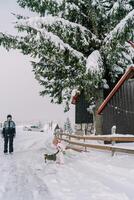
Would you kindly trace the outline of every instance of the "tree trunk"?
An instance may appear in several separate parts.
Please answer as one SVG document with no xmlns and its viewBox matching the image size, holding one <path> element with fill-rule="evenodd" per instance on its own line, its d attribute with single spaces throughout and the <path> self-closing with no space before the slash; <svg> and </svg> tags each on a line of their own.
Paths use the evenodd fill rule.
<svg viewBox="0 0 134 200">
<path fill-rule="evenodd" d="M 103 124 L 103 116 L 102 115 L 98 115 L 97 112 L 97 111 L 99 107 L 103 101 L 104 99 L 103 94 L 103 90 L 99 90 L 98 93 L 98 97 L 96 101 L 96 105 L 94 110 L 93 117 L 95 130 L 95 134 L 98 135 L 102 135 L 103 133 L 103 128 L 102 130 Z"/>
</svg>

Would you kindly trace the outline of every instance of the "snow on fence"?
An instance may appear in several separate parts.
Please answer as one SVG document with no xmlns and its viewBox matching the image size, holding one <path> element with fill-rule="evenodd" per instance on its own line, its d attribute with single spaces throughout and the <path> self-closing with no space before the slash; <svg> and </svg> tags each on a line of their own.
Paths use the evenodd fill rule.
<svg viewBox="0 0 134 200">
<path fill-rule="evenodd" d="M 87 148 L 92 148 L 100 150 L 104 150 L 111 151 L 113 156 L 115 152 L 121 152 L 130 154 L 134 154 L 134 146 L 133 148 L 121 147 L 115 146 L 115 142 L 134 142 L 134 136 L 114 136 L 110 135 L 108 136 L 104 135 L 98 136 L 82 136 L 74 135 L 64 134 L 65 133 L 58 135 L 59 139 L 60 139 L 68 143 L 69 143 L 69 148 L 79 151 L 83 151 L 83 149 L 80 148 L 83 147 L 84 147 L 85 152 L 86 150 L 87 152 Z M 86 142 L 91 140 L 98 141 L 101 141 L 108 142 L 111 144 L 92 144 Z M 75 147 L 73 146 L 79 146 L 79 148 Z M 83 140 L 83 142 L 80 141 Z M 79 139 L 79 143 L 78 141 Z"/>
</svg>

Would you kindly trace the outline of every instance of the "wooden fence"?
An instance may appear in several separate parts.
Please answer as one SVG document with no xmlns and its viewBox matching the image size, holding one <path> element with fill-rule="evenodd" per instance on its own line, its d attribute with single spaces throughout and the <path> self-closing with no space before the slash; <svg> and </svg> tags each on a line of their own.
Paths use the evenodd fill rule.
<svg viewBox="0 0 134 200">
<path fill-rule="evenodd" d="M 125 147 L 117 147 L 119 146 L 115 145 L 116 143 L 117 142 L 134 142 L 134 136 L 114 136 L 110 135 L 108 136 L 104 135 L 100 136 L 85 136 L 76 135 L 62 134 L 58 135 L 59 139 L 63 140 L 69 144 L 69 148 L 79 151 L 87 151 L 88 148 L 92 148 L 100 150 L 104 150 L 111 151 L 113 156 L 115 152 L 121 152 L 130 154 L 134 154 L 134 148 L 132 149 Z M 101 141 L 105 142 L 102 144 L 91 144 L 86 142 L 91 140 L 97 141 Z M 103 144 L 105 143 L 108 142 L 112 144 Z M 80 149 L 83 148 L 85 149 Z M 76 146 L 78 147 L 75 147 Z"/>
</svg>

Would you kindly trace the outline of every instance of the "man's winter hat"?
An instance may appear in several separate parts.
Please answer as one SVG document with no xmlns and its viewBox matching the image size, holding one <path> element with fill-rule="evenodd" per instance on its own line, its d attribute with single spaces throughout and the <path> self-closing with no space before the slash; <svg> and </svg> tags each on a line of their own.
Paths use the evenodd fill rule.
<svg viewBox="0 0 134 200">
<path fill-rule="evenodd" d="M 7 115 L 7 118 L 12 118 L 12 115 L 8 114 L 10 115 Z"/>
</svg>

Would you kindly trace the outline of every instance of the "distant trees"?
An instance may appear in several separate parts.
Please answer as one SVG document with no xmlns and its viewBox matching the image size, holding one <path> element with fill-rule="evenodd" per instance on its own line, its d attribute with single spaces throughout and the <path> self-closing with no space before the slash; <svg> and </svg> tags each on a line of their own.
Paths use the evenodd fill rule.
<svg viewBox="0 0 134 200">
<path fill-rule="evenodd" d="M 73 131 L 71 125 L 71 123 L 68 117 L 66 121 L 64 124 L 64 132 L 71 134 Z"/>
</svg>

